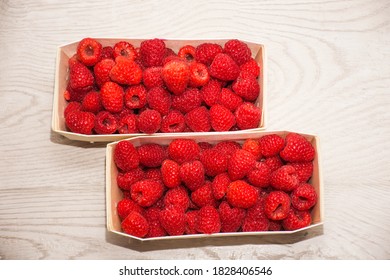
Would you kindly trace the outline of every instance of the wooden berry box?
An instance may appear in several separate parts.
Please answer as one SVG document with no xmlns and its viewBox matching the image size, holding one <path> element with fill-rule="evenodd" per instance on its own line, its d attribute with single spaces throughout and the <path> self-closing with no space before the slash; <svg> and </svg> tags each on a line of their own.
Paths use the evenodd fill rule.
<svg viewBox="0 0 390 280">
<path fill-rule="evenodd" d="M 52 119 L 52 131 L 60 134 L 72 140 L 92 142 L 110 142 L 131 137 L 149 135 L 144 133 L 126 134 L 111 134 L 100 135 L 96 134 L 88 135 L 70 132 L 65 126 L 64 112 L 67 102 L 63 95 L 67 87 L 68 79 L 68 61 L 76 52 L 77 46 L 79 42 L 73 42 L 59 47 L 57 51 L 55 78 Z M 258 79 L 260 86 L 260 92 L 259 96 L 255 102 L 256 106 L 261 109 L 262 114 L 260 123 L 258 128 L 236 131 L 226 132 L 233 135 L 248 131 L 254 131 L 265 130 L 267 118 L 266 109 L 266 58 L 264 45 L 251 42 L 243 41 L 248 45 L 252 52 L 252 56 L 258 63 L 260 67 L 260 75 Z M 165 43 L 167 47 L 173 49 L 176 53 L 183 45 L 190 44 L 196 46 L 205 42 L 216 43 L 222 46 L 229 40 L 227 39 L 183 40 L 176 40 L 166 39 Z M 147 39 L 132 39 L 110 38 L 95 39 L 104 46 L 113 46 L 116 42 L 123 41 L 127 41 L 139 48 L 140 43 Z M 202 132 L 201 135 L 219 135 L 221 132 Z M 178 135 L 179 133 L 154 133 L 159 136 L 172 135 Z M 186 133 L 180 133 L 189 136 L 198 132 L 188 132 Z"/>
<path fill-rule="evenodd" d="M 132 239 L 143 241 L 160 240 L 168 240 L 198 238 L 205 238 L 231 236 L 252 236 L 255 238 L 260 238 L 264 236 L 288 235 L 313 228 L 318 227 L 323 224 L 324 206 L 324 188 L 322 179 L 320 159 L 319 142 L 319 138 L 314 135 L 301 133 L 297 132 L 306 138 L 313 146 L 315 150 L 315 157 L 313 161 L 313 174 L 309 181 L 316 191 L 318 198 L 316 205 L 311 209 L 312 223 L 310 226 L 292 231 L 278 231 L 246 232 L 218 233 L 210 234 L 200 234 L 146 238 L 140 238 L 124 233 L 121 228 L 121 221 L 116 211 L 117 204 L 123 197 L 122 191 L 118 186 L 116 181 L 118 170 L 115 164 L 113 155 L 115 147 L 119 141 L 108 144 L 106 150 L 106 200 L 107 228 L 109 232 Z M 259 138 L 265 135 L 272 134 L 276 134 L 285 137 L 290 131 L 270 131 L 264 132 L 260 131 L 253 131 L 239 134 L 200 135 L 198 134 L 190 135 L 177 135 L 173 136 L 167 135 L 156 135 L 145 137 L 136 137 L 128 139 L 135 147 L 145 144 L 152 143 L 163 145 L 168 145 L 173 139 L 186 138 L 192 139 L 198 142 L 208 142 L 212 144 L 227 140 L 233 140 L 242 144 L 246 139 L 255 138 Z"/>
</svg>

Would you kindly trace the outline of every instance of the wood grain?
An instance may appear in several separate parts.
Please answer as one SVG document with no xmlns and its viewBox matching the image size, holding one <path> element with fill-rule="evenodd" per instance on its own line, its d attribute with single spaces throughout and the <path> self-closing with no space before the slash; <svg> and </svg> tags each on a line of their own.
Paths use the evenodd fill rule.
<svg viewBox="0 0 390 280">
<path fill-rule="evenodd" d="M 390 150 L 387 145 L 390 139 L 390 47 L 390 2 L 385 0 L 329 1 L 304 0 L 249 1 L 150 1 L 83 1 L 40 1 L 2 0 L 0 4 L 0 203 L 0 259 L 390 259 Z M 238 238 L 154 243 L 129 242 L 107 233 L 105 227 L 104 145 L 73 142 L 50 132 L 56 47 L 87 36 L 95 37 L 184 38 L 236 38 L 266 44 L 268 57 L 268 129 L 298 131 L 318 134 L 321 140 L 322 161 L 325 186 L 325 226 L 315 231 L 283 238 Z"/>
</svg>

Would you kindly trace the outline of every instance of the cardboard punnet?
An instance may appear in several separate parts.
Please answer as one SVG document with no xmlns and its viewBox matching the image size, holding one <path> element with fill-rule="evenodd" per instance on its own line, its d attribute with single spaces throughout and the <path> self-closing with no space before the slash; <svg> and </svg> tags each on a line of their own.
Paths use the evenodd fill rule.
<svg viewBox="0 0 390 280">
<path fill-rule="evenodd" d="M 52 118 L 52 130 L 72 140 L 95 142 L 110 142 L 131 137 L 148 135 L 143 133 L 129 134 L 91 135 L 87 135 L 70 132 L 66 127 L 64 117 L 64 112 L 67 102 L 63 95 L 68 83 L 68 61 L 76 52 L 78 41 L 58 47 L 57 54 L 54 92 Z M 266 55 L 264 45 L 246 41 L 252 52 L 253 57 L 258 63 L 260 67 L 260 77 L 259 75 L 260 93 L 254 104 L 261 109 L 262 113 L 261 121 L 258 128 L 238 131 L 227 133 L 235 134 L 247 131 L 259 131 L 265 129 L 267 120 L 266 99 Z M 164 39 L 167 47 L 172 49 L 177 52 L 181 46 L 188 44 L 195 46 L 207 42 L 216 43 L 223 46 L 229 39 L 215 39 L 193 40 L 186 40 Z M 104 46 L 113 46 L 116 42 L 123 41 L 127 41 L 137 47 L 146 39 L 138 39 L 104 38 L 97 40 Z M 204 132 L 203 135 L 215 135 L 220 134 L 219 132 Z M 176 135 L 178 134 L 156 133 L 156 135 L 164 136 L 165 135 Z M 185 134 L 190 135 L 197 132 L 191 132 Z"/>
</svg>

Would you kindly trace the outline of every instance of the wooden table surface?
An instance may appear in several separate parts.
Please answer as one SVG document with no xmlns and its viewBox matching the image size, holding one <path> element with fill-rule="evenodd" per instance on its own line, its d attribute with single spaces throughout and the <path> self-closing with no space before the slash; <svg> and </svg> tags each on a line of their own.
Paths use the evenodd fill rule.
<svg viewBox="0 0 390 280">
<path fill-rule="evenodd" d="M 390 259 L 390 91 L 390 2 L 386 0 L 306 1 L 240 1 L 236 0 L 214 1 L 99 1 L 44 1 L 1 0 L 0 5 L 0 240 L 0 259 Z M 93 144 L 71 141 L 51 132 L 51 125 L 55 62 L 57 46 L 88 37 L 165 38 L 236 38 L 266 44 L 268 59 L 268 130 L 286 130 L 316 134 L 320 137 L 325 191 L 325 225 L 318 230 L 279 239 L 267 238 L 238 238 L 146 243 L 130 242 L 106 233 L 105 198 L 105 144 Z"/>
</svg>

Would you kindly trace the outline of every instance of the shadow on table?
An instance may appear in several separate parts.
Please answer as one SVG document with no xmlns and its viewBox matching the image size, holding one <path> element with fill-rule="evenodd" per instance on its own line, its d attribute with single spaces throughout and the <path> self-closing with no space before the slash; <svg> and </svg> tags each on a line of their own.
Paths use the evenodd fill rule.
<svg viewBox="0 0 390 280">
<path fill-rule="evenodd" d="M 78 147 L 85 148 L 105 148 L 107 144 L 107 142 L 87 142 L 83 141 L 71 140 L 51 130 L 50 133 L 50 141 L 53 143 L 63 145 Z"/>
</svg>

